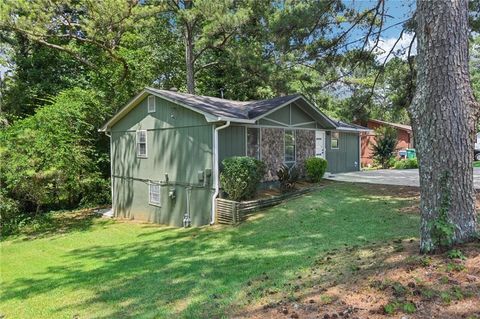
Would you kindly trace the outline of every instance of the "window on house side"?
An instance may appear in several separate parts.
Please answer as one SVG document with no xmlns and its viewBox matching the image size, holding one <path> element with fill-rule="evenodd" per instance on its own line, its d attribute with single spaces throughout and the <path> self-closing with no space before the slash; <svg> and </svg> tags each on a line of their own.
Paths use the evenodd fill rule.
<svg viewBox="0 0 480 319">
<path fill-rule="evenodd" d="M 148 97 L 148 113 L 152 113 L 155 112 L 156 108 L 155 107 L 155 96 L 152 95 Z"/>
<path fill-rule="evenodd" d="M 149 186 L 149 204 L 160 206 L 161 199 L 160 192 L 160 185 L 156 183 L 150 183 Z"/>
<path fill-rule="evenodd" d="M 140 130 L 136 132 L 136 137 L 137 153 L 137 157 L 147 158 L 147 131 L 145 130 Z"/>
<path fill-rule="evenodd" d="M 339 147 L 339 133 L 337 132 L 332 132 L 331 135 L 331 148 L 334 149 L 338 149 Z"/>
<path fill-rule="evenodd" d="M 258 159 L 260 159 L 260 150 L 259 133 L 259 129 L 257 128 L 249 128 L 251 127 L 247 128 L 247 156 L 252 157 Z"/>
<path fill-rule="evenodd" d="M 284 149 L 284 162 L 287 164 L 295 163 L 296 159 L 295 155 L 296 151 L 295 131 L 293 130 L 285 130 L 284 137 L 285 148 Z"/>
</svg>

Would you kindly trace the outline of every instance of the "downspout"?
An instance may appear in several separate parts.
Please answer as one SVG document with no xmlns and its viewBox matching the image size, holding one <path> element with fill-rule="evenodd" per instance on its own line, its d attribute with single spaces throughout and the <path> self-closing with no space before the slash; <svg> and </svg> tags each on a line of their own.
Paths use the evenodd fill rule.
<svg viewBox="0 0 480 319">
<path fill-rule="evenodd" d="M 223 129 L 229 127 L 231 122 L 227 120 L 226 124 L 225 124 L 214 129 L 213 150 L 213 175 L 214 187 L 215 191 L 212 197 L 212 203 L 211 220 L 210 225 L 213 225 L 215 223 L 216 207 L 216 199 L 219 193 L 219 167 L 218 160 L 219 162 L 218 141 L 218 132 Z"/>
</svg>

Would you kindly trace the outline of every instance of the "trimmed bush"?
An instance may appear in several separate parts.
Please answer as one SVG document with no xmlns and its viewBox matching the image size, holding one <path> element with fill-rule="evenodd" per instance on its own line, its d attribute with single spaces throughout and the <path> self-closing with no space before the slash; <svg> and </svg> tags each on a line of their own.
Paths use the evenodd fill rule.
<svg viewBox="0 0 480 319">
<path fill-rule="evenodd" d="M 276 172 L 278 179 L 280 183 L 280 188 L 282 192 L 287 192 L 295 189 L 295 184 L 298 180 L 300 176 L 300 172 L 296 166 L 293 166 L 290 168 L 285 165 L 281 165 L 283 166 Z"/>
<path fill-rule="evenodd" d="M 418 162 L 417 158 L 412 158 L 414 159 L 407 159 L 399 160 L 395 162 L 394 167 L 396 169 L 413 169 L 418 168 Z"/>
<path fill-rule="evenodd" d="M 223 170 L 220 175 L 220 179 L 223 190 L 228 194 L 227 198 L 231 200 L 238 201 L 252 198 L 256 193 L 257 187 L 259 183 L 264 175 L 266 170 L 266 166 L 263 162 L 253 158 L 244 156 L 246 157 L 234 157 L 228 158 L 222 161 L 223 166 Z"/>
<path fill-rule="evenodd" d="M 314 182 L 319 182 L 322 178 L 327 168 L 327 162 L 325 159 L 316 157 L 309 157 L 305 162 L 305 170 L 308 178 L 312 180 Z"/>
</svg>

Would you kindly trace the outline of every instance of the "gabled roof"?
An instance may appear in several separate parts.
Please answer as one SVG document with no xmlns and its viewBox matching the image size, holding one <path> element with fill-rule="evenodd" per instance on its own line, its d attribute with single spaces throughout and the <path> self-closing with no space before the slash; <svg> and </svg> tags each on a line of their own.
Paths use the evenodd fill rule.
<svg viewBox="0 0 480 319">
<path fill-rule="evenodd" d="M 204 115 L 208 122 L 232 121 L 238 123 L 254 123 L 261 118 L 291 103 L 295 103 L 328 129 L 341 129 L 339 126 L 340 121 L 334 121 L 327 116 L 300 94 L 296 94 L 264 100 L 242 102 L 206 96 L 202 96 L 165 90 L 150 88 L 146 88 L 108 121 L 99 131 L 106 131 L 127 114 L 147 96 L 151 94 L 177 104 Z M 365 128 L 357 126 L 358 127 L 365 131 Z M 350 128 L 354 131 L 359 129 Z"/>
<path fill-rule="evenodd" d="M 394 123 L 380 120 L 376 119 L 369 119 L 369 121 L 376 123 L 393 127 L 405 130 L 412 132 L 412 127 L 409 125 Z"/>
</svg>

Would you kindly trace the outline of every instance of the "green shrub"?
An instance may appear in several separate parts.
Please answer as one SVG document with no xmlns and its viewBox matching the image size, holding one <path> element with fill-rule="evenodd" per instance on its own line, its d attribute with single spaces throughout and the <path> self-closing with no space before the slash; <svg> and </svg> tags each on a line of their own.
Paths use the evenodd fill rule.
<svg viewBox="0 0 480 319">
<path fill-rule="evenodd" d="M 4 192 L 0 190 L 0 223 L 1 227 L 0 232 L 1 235 L 8 235 L 14 233 L 24 217 L 20 214 L 20 206 L 17 201 L 6 196 Z"/>
<path fill-rule="evenodd" d="M 234 157 L 228 158 L 222 161 L 223 166 L 223 170 L 220 175 L 220 179 L 223 190 L 227 193 L 229 199 L 237 201 L 252 198 L 255 194 L 258 185 L 264 175 L 266 170 L 266 166 L 263 162 L 253 158 L 244 156 L 246 157 Z"/>
<path fill-rule="evenodd" d="M 413 169 L 418 168 L 418 162 L 417 158 L 414 158 L 410 159 L 404 159 L 396 161 L 395 160 L 394 168 L 397 169 Z"/>
<path fill-rule="evenodd" d="M 305 162 L 305 170 L 308 178 L 315 182 L 319 182 L 322 178 L 327 168 L 327 162 L 325 159 L 316 157 L 310 157 L 312 158 L 308 158 Z"/>
<path fill-rule="evenodd" d="M 376 144 L 372 146 L 374 158 L 381 166 L 383 168 L 389 168 L 390 162 L 396 147 L 397 141 L 397 133 L 395 129 L 390 127 L 381 127 L 376 130 Z"/>
<path fill-rule="evenodd" d="M 278 179 L 280 183 L 280 187 L 281 191 L 286 192 L 293 190 L 295 188 L 295 184 L 298 180 L 300 175 L 297 167 L 293 165 L 290 169 L 287 165 L 282 165 L 282 167 L 276 172 Z"/>
</svg>

